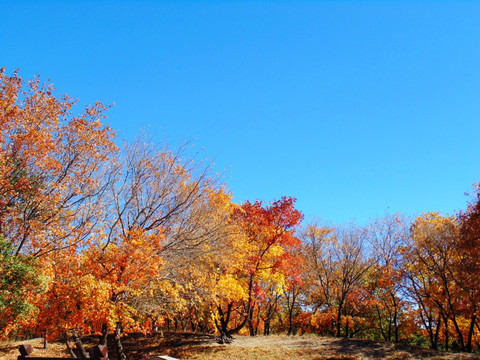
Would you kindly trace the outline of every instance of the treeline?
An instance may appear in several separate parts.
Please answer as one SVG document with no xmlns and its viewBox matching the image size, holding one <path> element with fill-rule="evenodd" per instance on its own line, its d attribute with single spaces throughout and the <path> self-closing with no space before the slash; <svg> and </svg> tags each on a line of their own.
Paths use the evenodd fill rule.
<svg viewBox="0 0 480 360">
<path fill-rule="evenodd" d="M 233 334 L 305 333 L 410 342 L 438 348 L 471 351 L 479 348 L 480 332 L 477 310 L 480 298 L 479 216 L 480 212 L 480 190 L 475 193 L 467 209 L 456 216 L 444 217 L 437 213 L 429 213 L 412 220 L 391 213 L 362 227 L 350 224 L 342 226 L 302 225 L 303 216 L 295 207 L 295 199 L 287 197 L 268 203 L 260 201 L 235 204 L 226 188 L 212 172 L 209 163 L 196 162 L 181 149 L 174 151 L 153 142 L 147 135 L 132 143 L 117 145 L 115 132 L 102 123 L 107 106 L 98 103 L 74 114 L 75 99 L 57 95 L 51 85 L 43 83 L 37 78 L 25 83 L 16 72 L 10 76 L 2 69 L 0 75 L 0 333 L 3 338 L 46 335 L 49 339 L 64 340 L 69 350 L 71 337 L 79 350 L 83 351 L 79 335 L 97 333 L 104 343 L 108 334 L 115 333 L 120 355 L 122 333 L 169 330 L 217 333 L 221 342 L 229 342 Z"/>
</svg>

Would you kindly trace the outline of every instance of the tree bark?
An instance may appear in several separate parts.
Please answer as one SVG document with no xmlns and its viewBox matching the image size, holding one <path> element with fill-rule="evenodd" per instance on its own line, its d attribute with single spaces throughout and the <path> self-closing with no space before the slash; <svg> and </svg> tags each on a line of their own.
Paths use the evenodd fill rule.
<svg viewBox="0 0 480 360">
<path fill-rule="evenodd" d="M 253 324 L 253 318 L 254 306 L 252 306 L 249 308 L 248 315 L 248 321 L 249 333 L 251 337 L 254 337 L 255 335 L 255 330 Z"/>
<path fill-rule="evenodd" d="M 437 325 L 435 333 L 435 347 L 437 350 L 438 346 L 438 341 L 441 325 L 441 321 L 442 319 L 440 314 L 437 319 Z"/>
<path fill-rule="evenodd" d="M 119 360 L 127 360 L 127 357 L 124 352 L 123 346 L 121 340 L 121 326 L 120 322 L 118 322 L 115 331 L 115 343 Z"/>
<path fill-rule="evenodd" d="M 293 335 L 293 317 L 294 307 L 296 302 L 296 298 L 295 289 L 293 289 L 292 292 L 291 305 L 287 298 L 288 316 L 288 320 L 289 322 L 287 335 L 289 336 Z"/>
<path fill-rule="evenodd" d="M 219 315 L 220 324 L 216 318 L 215 321 L 215 325 L 217 329 L 220 333 L 220 338 L 219 342 L 222 344 L 227 344 L 232 342 L 232 334 L 236 333 L 246 325 L 248 319 L 248 315 L 245 315 L 243 321 L 236 327 L 232 329 L 228 330 L 228 325 L 232 311 L 233 307 L 233 303 L 229 303 L 227 306 L 227 310 L 225 313 L 220 305 L 217 308 Z"/>
<path fill-rule="evenodd" d="M 391 296 L 393 301 L 394 309 L 393 326 L 394 324 L 394 342 L 397 343 L 399 342 L 399 329 L 398 320 L 399 310 L 398 308 L 399 306 L 397 302 L 397 298 L 396 298 L 394 293 L 392 292 L 391 291 Z"/>
<path fill-rule="evenodd" d="M 460 342 L 461 350 L 464 351 L 466 350 L 463 334 L 458 324 L 455 313 L 453 313 L 452 320 L 453 323 L 459 340 Z"/>
<path fill-rule="evenodd" d="M 43 349 L 48 349 L 48 342 L 47 338 L 48 330 L 44 330 Z"/>
<path fill-rule="evenodd" d="M 341 319 L 343 307 L 343 301 L 341 301 L 338 306 L 337 315 L 336 332 L 335 338 L 336 337 L 341 337 Z"/>
<path fill-rule="evenodd" d="M 466 347 L 466 351 L 468 352 L 472 352 L 472 342 L 474 330 L 476 319 L 476 315 L 473 315 L 471 321 L 471 323 L 469 329 Z"/>
<path fill-rule="evenodd" d="M 77 356 L 74 352 L 69 342 L 68 335 L 69 334 L 65 333 L 64 338 L 65 343 L 69 353 L 72 358 L 77 358 Z"/>
<path fill-rule="evenodd" d="M 102 345 L 107 346 L 108 338 L 108 325 L 105 323 L 102 324 L 102 330 L 101 328 L 102 334 L 100 338 L 100 345 Z"/>
<path fill-rule="evenodd" d="M 265 336 L 269 336 L 270 334 L 270 318 L 267 318 L 264 322 L 264 334 Z"/>
<path fill-rule="evenodd" d="M 84 348 L 80 338 L 79 337 L 76 330 L 73 330 L 73 338 L 77 347 L 81 353 L 82 357 L 86 358 L 90 358 L 90 356 L 88 352 Z"/>
</svg>

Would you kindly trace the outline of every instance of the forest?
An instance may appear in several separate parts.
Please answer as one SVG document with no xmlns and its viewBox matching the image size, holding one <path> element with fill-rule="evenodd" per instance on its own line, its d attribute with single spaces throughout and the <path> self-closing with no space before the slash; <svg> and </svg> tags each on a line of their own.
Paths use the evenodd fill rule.
<svg viewBox="0 0 480 360">
<path fill-rule="evenodd" d="M 10 75 L 2 68 L 0 77 L 0 338 L 5 339 L 26 339 L 41 336 L 53 341 L 63 341 L 70 350 L 74 345 L 82 351 L 81 336 L 97 333 L 101 344 L 113 333 L 120 354 L 123 336 L 133 333 L 183 331 L 216 334 L 221 343 L 230 343 L 234 335 L 307 334 L 407 343 L 436 349 L 472 352 L 480 350 L 480 322 L 477 317 L 480 300 L 480 186 L 474 185 L 464 209 L 453 215 L 442 215 L 433 209 L 414 218 L 391 212 L 362 226 L 353 223 L 336 225 L 306 221 L 292 197 L 247 201 L 238 205 L 208 160 L 200 161 L 190 155 L 185 147 L 174 149 L 155 142 L 150 134 L 139 135 L 134 142 L 119 141 L 115 131 L 104 124 L 108 106 L 98 102 L 79 111 L 74 97 L 57 94 L 51 83 L 41 81 L 39 77 L 25 82 L 16 71 Z"/>
</svg>

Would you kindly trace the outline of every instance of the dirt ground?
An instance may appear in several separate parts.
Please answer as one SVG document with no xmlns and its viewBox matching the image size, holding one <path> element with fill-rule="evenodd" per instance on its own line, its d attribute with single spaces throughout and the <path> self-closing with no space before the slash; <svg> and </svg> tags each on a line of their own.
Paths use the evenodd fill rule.
<svg viewBox="0 0 480 360">
<path fill-rule="evenodd" d="M 29 344 L 33 346 L 34 350 L 31 356 L 38 356 L 65 357 L 69 355 L 64 344 L 56 343 L 48 344 L 48 350 L 43 350 L 43 339 L 35 339 L 33 340 L 22 341 L 16 342 L 0 342 L 0 360 L 16 360 L 20 354 L 18 350 L 19 346 L 23 344 Z"/>
<path fill-rule="evenodd" d="M 183 360 L 299 360 L 359 360 L 382 359 L 396 360 L 415 359 L 426 359 L 437 360 L 450 359 L 457 360 L 476 359 L 480 360 L 480 356 L 475 354 L 449 353 L 435 351 L 398 344 L 384 343 L 353 339 L 342 339 L 319 337 L 311 335 L 290 337 L 278 335 L 266 337 L 260 336 L 252 338 L 245 336 L 236 336 L 233 343 L 228 345 L 221 345 L 216 342 L 216 337 L 212 335 L 185 334 L 150 335 L 132 335 L 125 338 L 124 344 L 129 360 L 158 359 L 158 355 L 167 355 Z M 18 349 L 19 344 L 28 343 L 35 347 L 33 355 L 40 356 L 63 356 L 68 357 L 64 344 L 57 343 L 49 344 L 49 350 L 43 350 L 43 343 L 41 339 L 31 341 L 0 343 L 0 360 L 16 360 L 19 354 Z M 96 337 L 88 337 L 83 340 L 88 349 L 98 344 Z M 113 339 L 110 339 L 109 346 L 110 352 L 109 356 L 111 360 L 117 359 L 113 344 Z"/>
<path fill-rule="evenodd" d="M 305 359 L 366 359 L 423 359 L 427 358 L 434 359 L 480 359 L 480 356 L 471 354 L 445 353 L 399 344 L 377 342 L 365 340 L 322 337 L 309 335 L 292 337 L 284 336 L 275 336 L 251 338 L 252 337 L 238 337 L 232 345 L 244 349 L 252 348 L 275 349 L 279 348 L 295 352 L 296 351 L 305 353 Z"/>
</svg>

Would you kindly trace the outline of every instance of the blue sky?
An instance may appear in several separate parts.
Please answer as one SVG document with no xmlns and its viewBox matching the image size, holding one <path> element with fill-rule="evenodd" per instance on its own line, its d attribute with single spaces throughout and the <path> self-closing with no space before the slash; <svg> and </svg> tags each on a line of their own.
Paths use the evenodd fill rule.
<svg viewBox="0 0 480 360">
<path fill-rule="evenodd" d="M 2 17 L 0 24 L 0 65 L 12 72 L 18 68 L 25 79 L 40 73 L 44 79 L 50 78 L 60 92 L 76 96 L 83 105 L 98 100 L 115 104 L 106 122 L 119 131 L 120 138 L 131 139 L 144 126 L 160 141 L 167 141 L 172 148 L 186 140 L 192 140 L 194 152 L 201 149 L 201 157 L 215 157 L 215 170 L 222 173 L 237 202 L 259 199 L 269 201 L 288 195 L 298 198 L 297 207 L 307 215 L 338 223 L 354 220 L 363 223 L 387 211 L 413 215 L 428 211 L 455 212 L 466 206 L 465 194 L 480 177 L 480 2 L 444 1 L 294 1 L 177 1 L 0 1 Z"/>
</svg>

